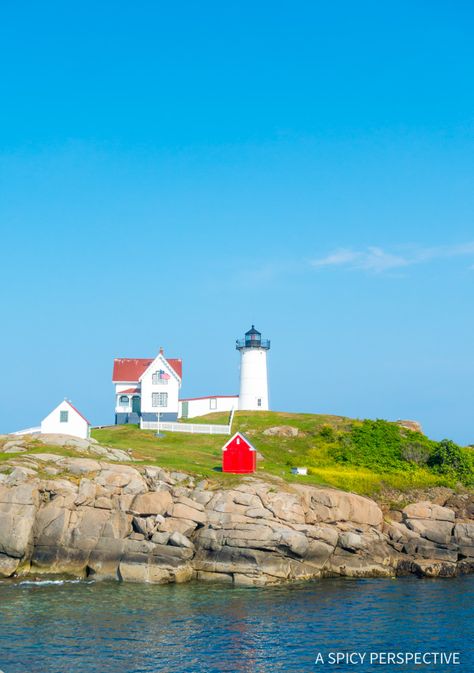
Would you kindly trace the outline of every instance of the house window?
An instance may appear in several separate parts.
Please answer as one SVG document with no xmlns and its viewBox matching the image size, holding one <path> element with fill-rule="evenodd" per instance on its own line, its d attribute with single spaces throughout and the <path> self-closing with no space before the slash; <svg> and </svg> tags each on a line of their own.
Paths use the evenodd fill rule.
<svg viewBox="0 0 474 673">
<path fill-rule="evenodd" d="M 257 404 L 260 408 L 262 405 L 262 399 L 260 398 L 258 398 L 257 403 Z"/>
<path fill-rule="evenodd" d="M 122 406 L 128 406 L 129 404 L 129 397 L 126 395 L 122 395 L 121 397 L 120 395 L 119 404 Z"/>
<path fill-rule="evenodd" d="M 60 413 L 60 422 L 63 423 L 67 423 L 68 421 L 68 411 L 66 410 L 61 410 Z"/>
<path fill-rule="evenodd" d="M 210 401 L 210 409 L 212 410 L 216 410 L 217 408 L 217 399 L 215 398 L 211 398 Z"/>
<path fill-rule="evenodd" d="M 152 374 L 152 384 L 155 385 L 167 385 L 170 378 L 170 375 L 168 374 L 163 370 L 159 370 Z"/>
<path fill-rule="evenodd" d="M 152 406 L 155 407 L 166 407 L 168 404 L 168 393 L 152 393 Z"/>
</svg>

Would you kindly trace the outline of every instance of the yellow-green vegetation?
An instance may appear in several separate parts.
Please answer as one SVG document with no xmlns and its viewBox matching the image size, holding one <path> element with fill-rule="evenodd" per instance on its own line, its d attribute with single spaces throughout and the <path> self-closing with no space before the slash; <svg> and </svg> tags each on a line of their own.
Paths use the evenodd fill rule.
<svg viewBox="0 0 474 673">
<path fill-rule="evenodd" d="M 288 481 L 329 485 L 346 490 L 372 495 L 386 488 L 404 491 L 439 486 L 474 486 L 472 449 L 459 447 L 448 440 L 434 442 L 424 435 L 385 421 L 355 420 L 337 416 L 267 412 L 236 412 L 234 419 L 233 432 L 239 430 L 246 434 L 263 457 L 258 463 L 258 474 L 280 477 Z M 104 445 L 125 449 L 131 448 L 135 459 L 174 470 L 180 470 L 226 482 L 239 478 L 220 473 L 221 449 L 228 437 L 221 435 L 166 433 L 159 439 L 153 431 L 139 430 L 137 426 L 125 425 L 93 430 L 93 436 Z M 199 423 L 228 423 L 227 413 L 215 413 L 192 421 Z M 265 430 L 289 426 L 298 430 L 297 436 L 286 436 L 284 428 L 271 435 L 265 434 Z M 297 466 L 308 467 L 308 476 L 291 475 L 291 468 Z"/>
</svg>

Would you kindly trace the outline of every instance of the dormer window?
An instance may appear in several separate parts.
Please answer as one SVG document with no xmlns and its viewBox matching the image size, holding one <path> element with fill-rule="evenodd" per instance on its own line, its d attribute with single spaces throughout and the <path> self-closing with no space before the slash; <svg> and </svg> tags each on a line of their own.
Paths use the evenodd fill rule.
<svg viewBox="0 0 474 673">
<path fill-rule="evenodd" d="M 155 385 L 166 385 L 170 379 L 171 378 L 169 374 L 168 374 L 163 370 L 159 370 L 152 374 L 152 384 Z"/>
</svg>

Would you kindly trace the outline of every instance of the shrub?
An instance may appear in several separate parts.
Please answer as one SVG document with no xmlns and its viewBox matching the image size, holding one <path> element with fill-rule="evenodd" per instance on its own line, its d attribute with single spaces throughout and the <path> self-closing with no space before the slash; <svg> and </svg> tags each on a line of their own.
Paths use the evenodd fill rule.
<svg viewBox="0 0 474 673">
<path fill-rule="evenodd" d="M 410 442 L 403 446 L 401 451 L 402 457 L 405 461 L 413 463 L 417 465 L 424 465 L 427 463 L 430 456 L 430 447 L 423 443 L 419 442 Z"/>
<path fill-rule="evenodd" d="M 336 434 L 334 430 L 331 426 L 327 425 L 323 425 L 320 429 L 319 432 L 319 436 L 329 442 L 333 442 L 335 440 Z"/>
<path fill-rule="evenodd" d="M 428 465 L 435 471 L 439 473 L 457 477 L 462 482 L 467 485 L 472 485 L 474 482 L 474 476 L 472 452 L 470 449 L 460 447 L 451 440 L 445 439 L 435 445 L 434 449 L 428 461 Z"/>
</svg>

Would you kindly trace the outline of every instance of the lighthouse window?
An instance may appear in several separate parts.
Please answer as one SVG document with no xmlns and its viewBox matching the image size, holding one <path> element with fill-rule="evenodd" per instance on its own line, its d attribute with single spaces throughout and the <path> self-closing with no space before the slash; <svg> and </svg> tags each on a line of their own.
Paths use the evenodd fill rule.
<svg viewBox="0 0 474 673">
<path fill-rule="evenodd" d="M 211 398 L 210 401 L 210 409 L 213 410 L 217 409 L 217 399 L 215 398 Z"/>
<path fill-rule="evenodd" d="M 258 398 L 257 403 L 257 404 L 260 408 L 262 405 L 262 399 L 260 398 Z"/>
</svg>

